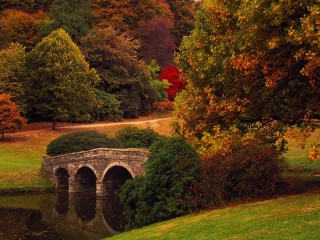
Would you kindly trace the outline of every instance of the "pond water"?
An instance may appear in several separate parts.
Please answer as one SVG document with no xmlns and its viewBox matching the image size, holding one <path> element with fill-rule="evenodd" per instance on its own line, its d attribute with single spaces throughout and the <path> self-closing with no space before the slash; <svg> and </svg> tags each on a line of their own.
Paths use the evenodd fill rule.
<svg viewBox="0 0 320 240">
<path fill-rule="evenodd" d="M 125 223 L 122 213 L 122 207 L 118 196 L 98 197 L 94 194 L 83 194 L 54 193 L 52 194 L 20 195 L 14 196 L 4 196 L 0 197 L 0 239 L 11 240 L 33 239 L 38 240 L 42 239 L 49 240 L 90 240 L 101 239 L 105 237 L 112 236 L 123 231 Z"/>
</svg>

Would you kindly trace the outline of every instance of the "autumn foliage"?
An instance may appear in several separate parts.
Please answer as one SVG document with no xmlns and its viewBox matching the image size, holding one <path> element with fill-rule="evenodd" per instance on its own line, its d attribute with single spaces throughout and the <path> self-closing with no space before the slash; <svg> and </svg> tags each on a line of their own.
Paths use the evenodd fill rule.
<svg viewBox="0 0 320 240">
<path fill-rule="evenodd" d="M 168 94 L 170 100 L 175 100 L 173 99 L 177 96 L 175 95 L 185 89 L 186 84 L 184 80 L 182 79 L 181 78 L 181 74 L 177 67 L 175 66 L 168 66 L 164 68 L 160 74 L 159 77 L 161 80 L 166 80 L 169 82 L 170 86 L 166 90 Z"/>
<path fill-rule="evenodd" d="M 0 128 L 1 138 L 3 141 L 4 137 L 5 132 L 6 133 L 13 132 L 17 129 L 19 129 L 27 122 L 24 118 L 20 116 L 20 113 L 18 108 L 16 104 L 10 100 L 11 96 L 8 94 L 0 94 Z"/>
</svg>

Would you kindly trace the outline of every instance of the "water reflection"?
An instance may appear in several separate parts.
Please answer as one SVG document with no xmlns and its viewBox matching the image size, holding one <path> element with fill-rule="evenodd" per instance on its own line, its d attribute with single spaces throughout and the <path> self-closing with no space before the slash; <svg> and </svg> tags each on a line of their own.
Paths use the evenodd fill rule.
<svg viewBox="0 0 320 240">
<path fill-rule="evenodd" d="M 66 240 L 81 239 L 91 239 L 89 240 L 99 239 L 117 234 L 123 230 L 125 222 L 122 216 L 122 208 L 118 196 L 102 197 L 98 197 L 94 194 L 79 194 L 57 193 L 56 194 L 36 195 L 5 197 L 0 197 L 0 239 L 36 239 L 57 240 L 62 239 Z"/>
</svg>

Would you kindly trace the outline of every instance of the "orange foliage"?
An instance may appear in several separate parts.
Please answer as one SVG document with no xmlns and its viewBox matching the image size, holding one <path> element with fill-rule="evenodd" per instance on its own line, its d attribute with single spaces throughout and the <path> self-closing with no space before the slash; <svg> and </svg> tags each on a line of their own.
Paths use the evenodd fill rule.
<svg viewBox="0 0 320 240">
<path fill-rule="evenodd" d="M 43 10 L 39 10 L 38 12 L 30 14 L 23 11 L 17 10 L 7 9 L 2 12 L 2 16 L 0 18 L 0 46 L 6 47 L 9 43 L 13 42 L 22 44 L 28 48 L 32 48 L 37 43 L 38 37 L 39 23 L 40 25 L 41 21 L 46 19 L 47 17 Z"/>
<path fill-rule="evenodd" d="M 8 94 L 0 94 L 0 132 L 2 136 L 2 140 L 4 137 L 4 133 L 13 132 L 17 129 L 19 129 L 27 122 L 24 118 L 20 116 L 20 113 L 16 104 L 10 100 L 11 96 Z"/>
</svg>

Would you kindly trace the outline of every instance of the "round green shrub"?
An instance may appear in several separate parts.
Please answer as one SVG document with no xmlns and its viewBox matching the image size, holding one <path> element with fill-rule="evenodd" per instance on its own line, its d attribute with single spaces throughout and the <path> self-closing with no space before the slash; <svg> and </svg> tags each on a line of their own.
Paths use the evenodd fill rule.
<svg viewBox="0 0 320 240">
<path fill-rule="evenodd" d="M 194 200 L 197 193 L 194 191 L 199 179 L 199 170 L 198 163 L 199 157 L 192 147 L 186 143 L 183 139 L 177 138 L 171 138 L 158 141 L 153 144 L 150 149 L 150 155 L 145 167 L 146 171 L 144 176 L 126 182 L 122 188 L 120 198 L 124 205 L 124 213 L 128 221 L 128 228 L 139 227 L 160 221 L 183 215 L 194 211 L 198 205 Z"/>
<path fill-rule="evenodd" d="M 126 148 L 149 148 L 153 142 L 165 138 L 149 128 L 145 129 L 140 129 L 136 127 L 129 126 L 124 128 L 117 132 L 116 137 L 116 139 L 120 142 L 121 142 L 122 146 Z"/>
<path fill-rule="evenodd" d="M 94 131 L 79 131 L 77 132 L 70 133 L 61 136 L 49 143 L 47 147 L 47 155 L 53 156 L 70 153 L 89 150 L 97 148 L 118 148 L 122 145 L 115 139 L 110 138 L 103 134 L 98 133 Z"/>
</svg>

